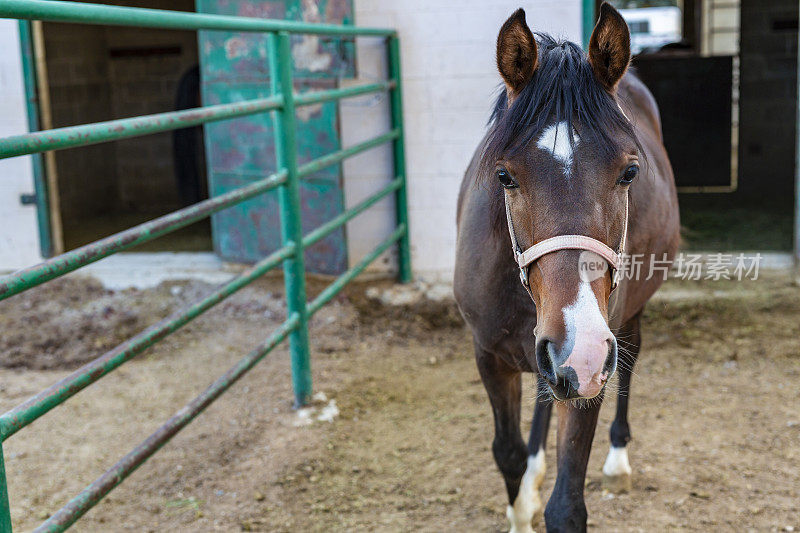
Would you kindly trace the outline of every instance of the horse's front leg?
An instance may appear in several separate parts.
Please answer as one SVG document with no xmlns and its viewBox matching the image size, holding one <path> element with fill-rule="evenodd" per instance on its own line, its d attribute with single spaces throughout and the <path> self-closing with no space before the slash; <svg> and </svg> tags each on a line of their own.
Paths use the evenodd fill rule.
<svg viewBox="0 0 800 533">
<path fill-rule="evenodd" d="M 557 479 L 544 513 L 547 532 L 586 532 L 587 513 L 584 501 L 584 492 L 585 476 L 592 443 L 602 399 L 602 394 L 595 399 L 586 402 L 582 405 L 578 405 L 573 402 L 557 402 L 558 429 L 557 434 Z"/>
<path fill-rule="evenodd" d="M 532 522 L 535 515 L 541 511 L 542 507 L 539 491 L 544 471 L 544 465 L 537 462 L 535 456 L 530 456 L 520 431 L 521 373 L 504 362 L 499 358 L 482 350 L 476 344 L 476 355 L 477 365 L 484 385 L 487 391 L 493 411 L 495 426 L 495 435 L 492 448 L 496 463 L 504 478 L 509 500 L 507 515 L 510 522 L 511 533 L 532 533 Z"/>
<path fill-rule="evenodd" d="M 631 472 L 627 450 L 627 445 L 631 438 L 630 428 L 628 422 L 628 404 L 630 396 L 630 389 L 631 375 L 639 353 L 641 344 L 640 323 L 640 314 L 638 314 L 623 326 L 618 334 L 621 349 L 618 367 L 619 391 L 618 389 L 616 415 L 610 429 L 610 437 L 611 447 L 602 469 L 603 473 L 603 489 L 613 493 L 621 493 L 628 492 L 632 489 Z"/>
</svg>

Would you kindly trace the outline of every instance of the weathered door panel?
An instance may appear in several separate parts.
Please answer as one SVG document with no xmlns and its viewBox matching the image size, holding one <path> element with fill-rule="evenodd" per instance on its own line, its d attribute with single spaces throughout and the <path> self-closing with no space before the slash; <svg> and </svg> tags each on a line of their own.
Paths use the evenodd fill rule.
<svg viewBox="0 0 800 533">
<path fill-rule="evenodd" d="M 204 106 L 269 96 L 270 83 L 266 36 L 261 33 L 199 32 L 203 96 Z M 218 195 L 270 174 L 276 169 L 274 140 L 271 117 L 267 113 L 223 122 L 207 124 L 205 128 L 210 195 Z M 253 263 L 281 246 L 276 190 L 216 214 L 211 218 L 215 249 L 224 259 Z M 311 36 L 292 36 L 292 49 L 296 91 L 317 90 L 337 87 L 339 77 L 352 77 L 354 69 L 352 42 Z M 311 1 L 307 0 L 267 1 L 239 0 L 197 0 L 198 11 L 266 18 L 285 18 L 313 22 L 352 23 L 352 0 Z M 331 102 L 297 109 L 298 160 L 301 164 L 340 149 L 337 103 Z M 336 165 L 322 170 L 303 180 L 300 187 L 304 229 L 308 231 L 341 213 L 344 207 L 340 168 Z M 342 228 L 306 251 L 307 270 L 323 273 L 339 273 L 347 268 L 345 234 Z"/>
</svg>

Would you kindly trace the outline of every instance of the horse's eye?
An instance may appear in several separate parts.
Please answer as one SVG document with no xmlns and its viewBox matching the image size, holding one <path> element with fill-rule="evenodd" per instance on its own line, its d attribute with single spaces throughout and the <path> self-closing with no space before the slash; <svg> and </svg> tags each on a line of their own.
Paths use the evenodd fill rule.
<svg viewBox="0 0 800 533">
<path fill-rule="evenodd" d="M 619 184 L 630 184 L 635 179 L 639 172 L 639 166 L 635 164 L 630 164 L 625 170 L 619 180 Z"/>
<path fill-rule="evenodd" d="M 504 169 L 498 169 L 496 172 L 497 179 L 499 180 L 502 186 L 508 189 L 518 187 L 518 185 L 508 171 Z"/>
</svg>

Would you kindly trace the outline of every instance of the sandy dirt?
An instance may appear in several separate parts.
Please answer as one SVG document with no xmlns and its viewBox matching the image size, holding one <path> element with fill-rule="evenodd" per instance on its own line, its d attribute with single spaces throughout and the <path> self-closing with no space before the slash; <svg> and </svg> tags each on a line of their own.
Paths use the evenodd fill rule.
<svg viewBox="0 0 800 533">
<path fill-rule="evenodd" d="M 78 523 L 75 531 L 505 531 L 505 490 L 491 457 L 492 415 L 474 364 L 469 333 L 461 324 L 451 303 L 421 302 L 393 308 L 365 295 L 374 284 L 354 286 L 315 316 L 311 333 L 315 387 L 336 402 L 341 414 L 332 421 L 297 427 L 297 414 L 292 409 L 287 347 L 283 344 Z M 605 401 L 590 463 L 586 491 L 591 531 L 799 531 L 800 519 L 800 290 L 781 277 L 744 282 L 670 282 L 649 307 L 644 322 L 644 346 L 633 382 L 630 457 L 634 472 L 633 492 L 617 496 L 603 493 L 600 482 L 614 400 Z M 45 519 L 253 347 L 284 319 L 282 288 L 278 280 L 266 280 L 248 288 L 10 438 L 4 445 L 15 531 L 27 531 Z M 153 290 L 111 292 L 92 282 L 70 277 L 0 303 L 0 410 L 5 411 L 134 332 L 211 289 L 199 282 L 166 283 Z M 524 429 L 528 429 L 535 393 L 531 377 L 526 378 Z M 548 495 L 556 476 L 551 437 L 544 493 Z"/>
</svg>

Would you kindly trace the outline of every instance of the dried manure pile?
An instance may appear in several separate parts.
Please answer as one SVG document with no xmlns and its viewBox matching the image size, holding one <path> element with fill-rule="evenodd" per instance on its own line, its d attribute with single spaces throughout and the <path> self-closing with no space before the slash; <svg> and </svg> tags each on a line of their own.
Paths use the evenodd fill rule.
<svg viewBox="0 0 800 533">
<path fill-rule="evenodd" d="M 449 531 L 501 531 L 506 528 L 504 487 L 491 458 L 491 413 L 472 358 L 470 339 L 446 291 L 421 286 L 403 291 L 389 283 L 355 284 L 315 316 L 310 330 L 317 396 L 313 410 L 293 412 L 289 357 L 284 344 L 74 526 L 76 531 Z M 781 277 L 742 282 L 669 282 L 649 307 L 643 328 L 644 345 L 633 384 L 631 461 L 634 473 L 632 493 L 616 496 L 602 493 L 600 480 L 614 400 L 604 406 L 589 468 L 587 496 L 591 527 L 598 531 L 731 530 L 800 531 L 800 349 L 800 290 Z M 282 281 L 267 279 L 250 286 L 4 443 L 14 519 L 18 530 L 30 530 L 90 482 L 284 320 Z M 151 290 L 110 292 L 93 280 L 71 276 L 17 296 L 0 305 L 0 409 L 6 410 L 127 337 L 211 289 L 200 282 L 168 282 Z M 529 422 L 535 391 L 528 377 L 523 419 Z M 554 450 L 550 449 L 545 495 L 552 489 Z M 324 285 L 311 281 L 312 294 Z"/>
</svg>

